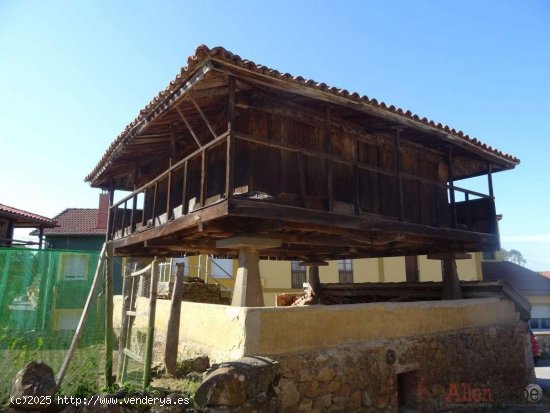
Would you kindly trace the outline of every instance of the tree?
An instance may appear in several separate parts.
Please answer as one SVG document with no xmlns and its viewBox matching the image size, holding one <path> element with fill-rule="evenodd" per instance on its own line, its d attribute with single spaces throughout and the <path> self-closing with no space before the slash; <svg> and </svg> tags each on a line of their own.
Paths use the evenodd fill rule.
<svg viewBox="0 0 550 413">
<path fill-rule="evenodd" d="M 501 251 L 505 260 L 508 261 L 515 263 L 521 266 L 524 266 L 527 262 L 520 251 L 514 249 L 508 250 L 502 249 Z"/>
</svg>

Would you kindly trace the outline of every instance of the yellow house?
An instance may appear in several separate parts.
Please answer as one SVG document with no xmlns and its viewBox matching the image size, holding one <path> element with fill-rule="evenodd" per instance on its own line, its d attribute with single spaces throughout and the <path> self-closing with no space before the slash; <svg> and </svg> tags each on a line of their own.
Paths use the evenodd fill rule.
<svg viewBox="0 0 550 413">
<path fill-rule="evenodd" d="M 428 259 L 424 256 L 413 256 L 409 257 L 393 257 L 329 261 L 329 266 L 319 267 L 321 283 L 356 282 L 402 282 L 408 279 L 416 279 L 421 282 L 428 281 L 442 281 L 441 261 Z M 301 292 L 303 282 L 307 281 L 307 268 L 299 265 L 298 261 L 260 260 L 260 270 L 265 306 L 275 306 L 276 294 L 285 293 Z M 186 275 L 199 277 L 210 283 L 218 283 L 227 289 L 232 289 L 238 265 L 237 260 L 226 260 L 214 259 L 204 255 L 187 257 L 186 262 Z M 457 260 L 457 268 L 460 279 L 464 281 L 482 281 L 481 253 L 472 253 L 471 259 Z"/>
</svg>

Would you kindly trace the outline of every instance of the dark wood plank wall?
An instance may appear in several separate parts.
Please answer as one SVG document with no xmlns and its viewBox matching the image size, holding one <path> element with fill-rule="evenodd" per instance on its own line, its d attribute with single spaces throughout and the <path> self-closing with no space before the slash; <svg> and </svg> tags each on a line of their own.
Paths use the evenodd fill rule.
<svg viewBox="0 0 550 413">
<path fill-rule="evenodd" d="M 260 192 L 276 202 L 290 205 L 351 214 L 355 213 L 354 200 L 357 196 L 359 209 L 365 213 L 376 214 L 395 219 L 400 219 L 399 179 L 396 175 L 397 163 L 396 150 L 390 137 L 384 145 L 367 134 L 359 140 L 356 136 L 333 128 L 328 135 L 323 132 L 323 123 L 316 126 L 288 117 L 252 108 L 239 110 L 237 118 L 237 132 L 266 142 L 266 145 L 238 139 L 236 147 L 236 192 L 242 194 Z M 450 224 L 450 219 L 446 188 L 425 182 L 429 179 L 445 185 L 447 178 L 444 154 L 427 156 L 419 149 L 403 141 L 399 155 L 402 171 L 408 176 L 402 178 L 403 192 L 404 220 L 429 225 Z M 324 153 L 335 156 L 350 163 L 335 162 L 314 156 L 311 152 Z M 360 163 L 377 168 L 380 172 L 359 168 L 355 173 L 353 163 L 356 159 Z M 270 109 L 284 111 L 272 103 Z M 288 146 L 295 150 L 284 150 L 284 144 Z"/>
</svg>

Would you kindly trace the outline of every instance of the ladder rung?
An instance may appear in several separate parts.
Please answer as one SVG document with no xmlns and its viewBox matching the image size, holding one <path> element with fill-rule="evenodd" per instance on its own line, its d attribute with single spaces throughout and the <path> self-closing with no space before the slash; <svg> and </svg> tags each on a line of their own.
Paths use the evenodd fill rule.
<svg viewBox="0 0 550 413">
<path fill-rule="evenodd" d="M 126 313 L 127 315 L 137 317 L 146 316 L 148 315 L 148 311 L 136 312 L 138 311 L 126 311 Z"/>
<path fill-rule="evenodd" d="M 123 351 L 124 354 L 135 361 L 140 363 L 143 364 L 144 362 L 143 357 L 142 357 L 138 354 L 126 348 L 124 348 Z"/>
</svg>

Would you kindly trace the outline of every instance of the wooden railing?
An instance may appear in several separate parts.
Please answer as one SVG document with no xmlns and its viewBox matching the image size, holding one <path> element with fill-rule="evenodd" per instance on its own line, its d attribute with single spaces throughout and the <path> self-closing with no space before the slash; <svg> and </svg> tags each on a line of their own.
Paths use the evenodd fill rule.
<svg viewBox="0 0 550 413">
<path fill-rule="evenodd" d="M 494 208 L 494 197 L 454 185 L 451 174 L 447 183 L 404 172 L 398 165 L 395 170 L 389 170 L 356 160 L 345 159 L 336 155 L 315 150 L 302 148 L 294 145 L 251 136 L 237 132 L 232 135 L 229 131 L 212 140 L 166 170 L 148 183 L 113 205 L 110 210 L 110 239 L 124 237 L 148 228 L 166 224 L 170 220 L 178 218 L 207 205 L 207 163 L 208 151 L 222 144 L 227 144 L 227 148 L 219 162 L 218 170 L 224 169 L 225 177 L 217 186 L 224 189 L 218 191 L 218 200 L 233 194 L 235 176 L 230 176 L 230 163 L 239 164 L 239 159 L 231 159 L 231 154 L 236 154 L 234 145 L 247 143 L 284 152 L 297 154 L 301 173 L 296 177 L 300 182 L 300 193 L 295 195 L 302 199 L 301 207 L 309 208 L 306 178 L 301 164 L 305 158 L 314 158 L 327 162 L 327 189 L 326 212 L 337 212 L 333 208 L 335 198 L 333 193 L 335 186 L 341 183 L 333 181 L 332 172 L 335 165 L 342 164 L 352 168 L 354 180 L 351 207 L 349 213 L 357 215 L 366 214 L 380 215 L 386 218 L 432 226 L 444 226 L 479 232 L 496 233 L 496 214 Z M 395 191 L 391 213 L 379 206 L 379 210 L 363 208 L 361 202 L 362 191 L 367 191 L 366 186 L 360 184 L 359 171 L 367 171 L 373 174 L 382 187 L 381 177 L 388 177 L 394 180 Z M 414 185 L 416 192 L 415 212 L 411 213 L 410 194 L 404 198 L 404 185 Z M 423 208 L 429 208 L 429 219 L 424 219 Z M 458 193 L 463 194 L 464 201 L 456 201 Z M 249 170 L 249 177 L 261 172 Z M 277 203 L 286 203 L 275 199 Z"/>
</svg>

